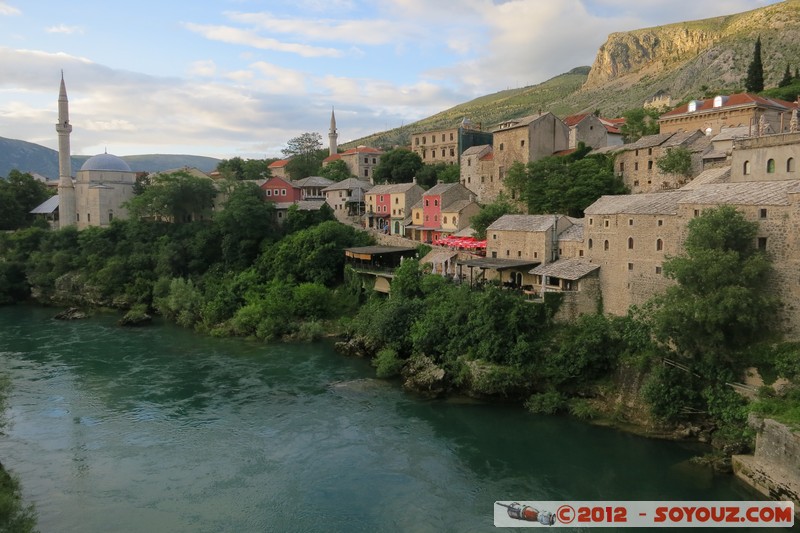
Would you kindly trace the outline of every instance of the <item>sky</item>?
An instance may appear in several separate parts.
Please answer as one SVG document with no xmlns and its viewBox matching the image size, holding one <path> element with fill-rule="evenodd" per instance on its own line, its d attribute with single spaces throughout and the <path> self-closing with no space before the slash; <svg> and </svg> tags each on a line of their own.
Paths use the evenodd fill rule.
<svg viewBox="0 0 800 533">
<path fill-rule="evenodd" d="M 331 109 L 335 109 L 340 144 L 413 122 L 472 99 L 501 90 L 537 84 L 580 65 L 590 65 L 609 33 L 741 12 L 771 4 L 778 0 L 205 0 L 193 1 L 0 0 L 0 137 L 25 140 L 56 149 L 57 93 L 63 71 L 70 102 L 72 155 L 116 154 L 193 154 L 227 159 L 280 157 L 287 141 L 305 132 L 320 132 L 326 145 Z"/>
</svg>

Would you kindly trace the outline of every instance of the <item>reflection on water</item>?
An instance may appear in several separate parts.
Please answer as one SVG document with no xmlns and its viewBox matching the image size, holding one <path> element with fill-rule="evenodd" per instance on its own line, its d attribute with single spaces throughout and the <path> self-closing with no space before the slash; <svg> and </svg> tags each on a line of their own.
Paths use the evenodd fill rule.
<svg viewBox="0 0 800 533">
<path fill-rule="evenodd" d="M 395 384 L 377 380 L 367 362 L 338 356 L 326 345 L 266 345 L 235 339 L 209 339 L 166 325 L 140 330 L 119 329 L 111 315 L 80 322 L 54 322 L 51 309 L 0 307 L 0 370 L 9 374 L 14 385 L 6 417 L 11 422 L 0 442 L 0 460 L 20 476 L 27 496 L 37 504 L 42 532 L 227 531 L 492 531 L 494 500 L 528 500 L 755 499 L 754 495 L 730 477 L 714 477 L 686 462 L 694 450 L 684 445 L 649 440 L 560 418 L 531 416 L 520 408 L 420 400 L 402 392 Z"/>
</svg>

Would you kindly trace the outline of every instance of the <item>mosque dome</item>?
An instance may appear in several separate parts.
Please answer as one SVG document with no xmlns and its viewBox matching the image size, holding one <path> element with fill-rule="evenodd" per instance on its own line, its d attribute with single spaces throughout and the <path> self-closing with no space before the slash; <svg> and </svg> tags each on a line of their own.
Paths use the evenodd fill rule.
<svg viewBox="0 0 800 533">
<path fill-rule="evenodd" d="M 132 171 L 128 164 L 122 159 L 114 155 L 105 153 L 91 157 L 85 161 L 80 170 L 83 171 L 113 171 L 130 172 Z"/>
</svg>

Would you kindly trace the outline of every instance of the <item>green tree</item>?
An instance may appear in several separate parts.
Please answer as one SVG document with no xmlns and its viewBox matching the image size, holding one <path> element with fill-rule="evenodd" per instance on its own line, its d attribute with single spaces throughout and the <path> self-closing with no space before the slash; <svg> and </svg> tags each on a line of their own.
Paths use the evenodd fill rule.
<svg viewBox="0 0 800 533">
<path fill-rule="evenodd" d="M 475 236 L 479 239 L 486 239 L 486 229 L 498 219 L 506 214 L 516 214 L 520 212 L 515 205 L 511 202 L 505 194 L 501 192 L 495 201 L 489 204 L 482 206 L 479 212 L 470 219 L 470 224 L 475 233 Z"/>
<path fill-rule="evenodd" d="M 766 254 L 754 247 L 758 225 L 745 219 L 743 215 L 731 206 L 721 206 L 707 211 L 689 222 L 684 255 L 673 258 L 664 263 L 664 274 L 678 283 L 654 299 L 653 324 L 657 338 L 666 346 L 672 347 L 679 357 L 714 365 L 734 363 L 735 353 L 769 334 L 777 307 L 777 299 L 767 291 L 771 266 Z"/>
<path fill-rule="evenodd" d="M 660 157 L 656 160 L 656 165 L 662 172 L 687 176 L 691 175 L 691 170 L 692 164 L 690 151 L 684 147 L 676 147 L 674 148 L 668 148 L 665 154 Z"/>
<path fill-rule="evenodd" d="M 290 159 L 286 166 L 286 170 L 293 180 L 300 179 L 310 176 L 319 174 L 323 160 L 328 153 L 322 149 L 322 138 L 320 134 L 316 132 L 307 132 L 288 140 L 286 148 L 282 149 L 282 153 L 285 157 Z"/>
<path fill-rule="evenodd" d="M 603 195 L 624 194 L 627 190 L 621 179 L 614 174 L 611 161 L 606 155 L 582 157 L 578 154 L 573 157 L 547 157 L 530 163 L 526 166 L 516 162 L 509 170 L 506 179 L 506 186 L 518 194 L 520 199 L 527 204 L 529 214 L 564 214 L 577 217 L 583 216 L 583 210 Z"/>
<path fill-rule="evenodd" d="M 786 69 L 783 77 L 779 83 L 777 87 L 785 87 L 791 84 L 794 78 L 793 77 L 790 69 L 790 65 L 787 63 Z"/>
<path fill-rule="evenodd" d="M 212 180 L 206 178 L 196 177 L 184 171 L 177 172 L 151 177 L 151 185 L 143 187 L 141 193 L 127 202 L 127 207 L 134 218 L 146 218 L 171 221 L 177 223 L 187 222 L 196 219 L 209 218 L 217 192 Z"/>
<path fill-rule="evenodd" d="M 354 177 L 345 162 L 339 159 L 331 162 L 321 168 L 319 175 L 333 181 L 338 182 Z"/>
<path fill-rule="evenodd" d="M 37 180 L 29 173 L 23 173 L 16 169 L 11 169 L 6 180 L 0 179 L 0 230 L 13 230 L 28 226 L 33 222 L 35 218 L 29 212 L 54 194 L 44 184 Z"/>
<path fill-rule="evenodd" d="M 380 161 L 374 172 L 374 179 L 376 183 L 410 183 L 423 166 L 422 160 L 418 154 L 412 151 L 398 147 L 383 154 Z"/>
<path fill-rule="evenodd" d="M 424 165 L 416 172 L 417 182 L 421 187 L 428 189 L 440 182 L 445 183 L 457 183 L 460 179 L 460 165 L 451 165 L 444 163 L 438 163 L 431 165 Z"/>
<path fill-rule="evenodd" d="M 632 143 L 645 136 L 657 134 L 659 131 L 659 125 L 658 121 L 661 111 L 653 108 L 636 108 L 624 112 L 623 115 L 625 122 L 620 129 L 626 143 Z"/>
<path fill-rule="evenodd" d="M 217 170 L 224 179 L 231 180 L 261 180 L 269 178 L 271 174 L 268 166 L 276 159 L 249 159 L 245 160 L 240 157 L 235 157 L 228 160 L 223 160 L 217 165 Z"/>
<path fill-rule="evenodd" d="M 761 40 L 759 35 L 754 47 L 753 59 L 749 65 L 746 79 L 745 80 L 745 88 L 747 92 L 753 93 L 757 93 L 764 90 L 764 76 L 762 60 L 761 45 Z"/>
<path fill-rule="evenodd" d="M 223 209 L 214 214 L 214 219 L 222 235 L 222 253 L 226 264 L 240 268 L 244 268 L 252 263 L 259 255 L 262 244 L 265 240 L 275 240 L 278 230 L 274 215 L 274 204 L 264 201 L 264 191 L 253 183 L 240 183 L 231 190 Z"/>
</svg>

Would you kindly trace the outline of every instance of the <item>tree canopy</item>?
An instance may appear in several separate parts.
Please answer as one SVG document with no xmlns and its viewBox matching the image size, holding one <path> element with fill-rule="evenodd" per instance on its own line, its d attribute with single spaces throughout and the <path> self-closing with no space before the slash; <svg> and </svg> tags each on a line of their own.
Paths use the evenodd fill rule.
<svg viewBox="0 0 800 533">
<path fill-rule="evenodd" d="M 269 178 L 271 173 L 268 166 L 276 159 L 249 159 L 245 160 L 240 157 L 232 157 L 234 158 L 222 160 L 217 166 L 217 170 L 225 180 L 257 180 Z"/>
<path fill-rule="evenodd" d="M 282 154 L 286 157 L 290 159 L 285 169 L 293 180 L 300 179 L 314 175 L 318 175 L 322 166 L 322 162 L 327 155 L 327 151 L 322 149 L 322 138 L 320 134 L 316 132 L 306 132 L 287 141 L 287 146 L 282 150 Z"/>
<path fill-rule="evenodd" d="M 333 181 L 337 182 L 354 177 L 351 173 L 349 168 L 345 162 L 339 159 L 330 162 L 319 170 L 319 176 L 324 177 Z"/>
<path fill-rule="evenodd" d="M 675 147 L 673 148 L 668 148 L 665 154 L 660 157 L 656 160 L 656 165 L 662 172 L 687 176 L 691 175 L 691 168 L 692 164 L 690 151 L 685 147 Z"/>
<path fill-rule="evenodd" d="M 380 161 L 374 172 L 374 179 L 376 183 L 410 183 L 423 166 L 422 160 L 418 154 L 412 151 L 398 147 L 383 154 Z"/>
<path fill-rule="evenodd" d="M 9 173 L 7 179 L 0 179 L 0 230 L 12 230 L 29 226 L 35 219 L 29 212 L 53 195 L 53 191 L 49 190 L 46 185 L 36 179 L 29 173 L 23 173 L 16 169 L 12 169 Z"/>
<path fill-rule="evenodd" d="M 753 59 L 749 65 L 747 75 L 745 81 L 745 88 L 747 92 L 752 92 L 757 93 L 764 90 L 764 75 L 761 50 L 761 40 L 759 35 L 754 47 Z"/>
<path fill-rule="evenodd" d="M 661 111 L 654 108 L 636 108 L 624 112 L 623 115 L 625 122 L 620 129 L 626 143 L 631 143 L 636 141 L 642 137 L 659 133 L 659 125 L 658 121 Z"/>
<path fill-rule="evenodd" d="M 628 191 L 621 179 L 614 174 L 611 160 L 606 156 L 582 156 L 580 151 L 565 157 L 554 156 L 543 158 L 525 165 L 516 163 L 509 168 L 506 178 L 506 187 L 519 197 L 528 207 L 528 212 L 532 214 L 564 214 L 577 217 L 583 216 L 583 210 L 603 195 L 622 194 Z"/>
<path fill-rule="evenodd" d="M 451 165 L 444 163 L 438 163 L 431 165 L 424 165 L 416 172 L 417 182 L 421 187 L 427 189 L 434 186 L 439 182 L 446 183 L 457 183 L 460 179 L 460 165 Z"/>
<path fill-rule="evenodd" d="M 758 225 L 745 219 L 743 215 L 731 206 L 721 206 L 706 211 L 689 222 L 684 255 L 672 258 L 664 263 L 664 275 L 678 282 L 661 296 L 655 298 L 654 329 L 658 338 L 672 346 L 679 355 L 691 359 L 731 359 L 736 351 L 762 338 L 769 332 L 777 307 L 777 299 L 766 290 L 771 267 L 766 254 L 755 247 Z"/>
<path fill-rule="evenodd" d="M 200 218 L 209 218 L 217 192 L 212 180 L 194 176 L 184 171 L 179 171 L 174 173 L 151 176 L 150 183 L 143 186 L 139 189 L 139 193 L 127 202 L 126 206 L 134 218 L 150 218 L 158 220 L 167 220 L 178 223 L 185 222 Z"/>
</svg>

